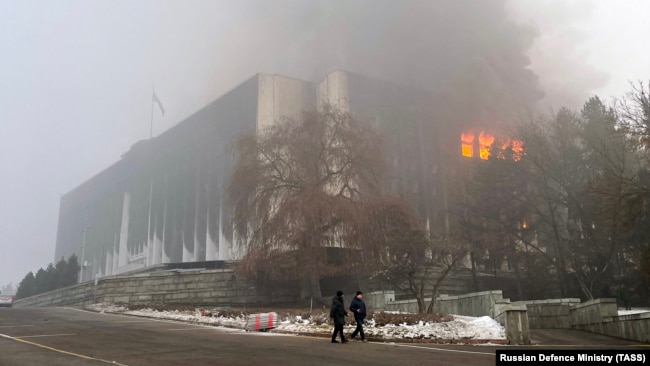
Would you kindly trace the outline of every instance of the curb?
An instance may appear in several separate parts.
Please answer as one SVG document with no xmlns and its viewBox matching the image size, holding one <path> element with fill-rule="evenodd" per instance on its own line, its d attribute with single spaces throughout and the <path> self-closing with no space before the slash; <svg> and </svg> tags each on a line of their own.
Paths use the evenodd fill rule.
<svg viewBox="0 0 650 366">
<path fill-rule="evenodd" d="M 369 342 L 388 343 L 407 343 L 430 344 L 460 344 L 465 345 L 488 344 L 508 345 L 509 341 L 506 339 L 429 339 L 424 338 L 420 339 L 405 338 L 399 339 L 388 339 L 373 337 L 365 337 Z M 273 329 L 269 331 L 273 333 L 322 338 L 330 338 L 332 334 L 326 333 L 295 332 L 278 329 Z"/>
</svg>

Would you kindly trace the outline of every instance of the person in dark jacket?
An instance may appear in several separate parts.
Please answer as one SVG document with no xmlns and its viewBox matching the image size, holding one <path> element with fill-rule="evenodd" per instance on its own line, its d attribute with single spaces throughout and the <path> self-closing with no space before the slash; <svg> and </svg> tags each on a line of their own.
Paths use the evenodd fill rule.
<svg viewBox="0 0 650 366">
<path fill-rule="evenodd" d="M 332 318 L 335 326 L 331 341 L 333 343 L 340 343 L 336 340 L 337 334 L 340 334 L 341 343 L 345 343 L 349 342 L 345 338 L 343 332 L 343 327 L 345 323 L 345 318 L 348 314 L 345 310 L 343 299 L 343 291 L 337 291 L 336 296 L 332 298 L 332 302 L 330 314 L 330 318 Z"/>
<path fill-rule="evenodd" d="M 354 341 L 357 334 L 360 334 L 361 340 L 362 342 L 366 342 L 363 330 L 363 321 L 366 315 L 366 307 L 364 302 L 362 299 L 364 294 L 360 291 L 357 291 L 355 298 L 351 301 L 350 310 L 354 315 L 357 326 L 350 338 Z"/>
</svg>

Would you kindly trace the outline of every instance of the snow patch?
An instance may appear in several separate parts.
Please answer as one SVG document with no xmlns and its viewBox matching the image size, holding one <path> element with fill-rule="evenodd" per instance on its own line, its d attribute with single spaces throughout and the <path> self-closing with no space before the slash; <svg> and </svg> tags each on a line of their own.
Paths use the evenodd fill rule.
<svg viewBox="0 0 650 366">
<path fill-rule="evenodd" d="M 377 326 L 373 318 L 365 322 L 364 331 L 367 337 L 379 337 L 387 339 L 505 339 L 505 330 L 500 324 L 490 317 L 474 317 L 453 315 L 453 320 L 445 322 L 433 322 L 421 321 L 413 325 L 406 324 Z M 117 306 L 109 304 L 95 304 L 87 306 L 87 309 L 103 312 L 111 312 L 137 316 L 186 322 L 243 329 L 246 324 L 247 316 L 242 314 L 238 316 L 222 316 L 215 312 L 213 316 L 202 316 L 200 310 L 192 311 L 160 311 L 153 309 L 130 310 L 122 306 Z M 277 329 L 290 332 L 301 333 L 331 333 L 333 328 L 331 323 L 318 324 L 311 319 L 304 319 L 300 316 L 292 316 L 279 320 Z M 356 328 L 353 324 L 344 327 L 345 333 L 350 334 Z"/>
<path fill-rule="evenodd" d="M 632 309 L 630 310 L 618 310 L 618 314 L 619 316 L 644 313 L 650 312 L 650 310 L 648 309 Z"/>
</svg>

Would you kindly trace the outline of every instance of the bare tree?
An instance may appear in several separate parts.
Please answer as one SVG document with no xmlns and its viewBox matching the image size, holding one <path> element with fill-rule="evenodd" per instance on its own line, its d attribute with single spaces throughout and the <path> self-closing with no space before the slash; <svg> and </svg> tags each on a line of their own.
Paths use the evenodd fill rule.
<svg viewBox="0 0 650 366">
<path fill-rule="evenodd" d="M 630 136 L 644 149 L 650 149 L 650 80 L 646 86 L 641 80 L 635 84 L 631 82 L 631 90 L 622 98 L 617 101 L 616 109 L 620 118 L 621 125 Z"/>
<path fill-rule="evenodd" d="M 377 213 L 391 208 L 382 189 L 386 171 L 381 139 L 371 126 L 354 118 L 350 114 L 326 105 L 321 111 L 304 112 L 300 118 L 284 118 L 254 135 L 242 136 L 233 147 L 237 160 L 228 188 L 228 197 L 233 209 L 234 231 L 248 250 L 239 269 L 245 274 L 262 276 L 266 278 L 309 278 L 311 296 L 321 297 L 319 279 L 324 276 L 360 269 L 365 256 L 374 256 L 382 242 L 377 240 Z M 337 260 L 328 257 L 326 248 L 340 248 L 343 255 Z"/>
<path fill-rule="evenodd" d="M 396 229 L 387 234 L 388 239 L 385 254 L 376 265 L 376 272 L 373 277 L 391 285 L 398 290 L 405 291 L 416 298 L 419 313 L 432 313 L 435 308 L 435 302 L 442 284 L 457 264 L 467 253 L 466 248 L 441 237 L 432 238 L 425 231 L 418 228 L 411 228 L 410 230 Z M 428 304 L 426 300 L 427 296 L 431 298 Z"/>
<path fill-rule="evenodd" d="M 650 286 L 647 285 L 650 278 L 650 235 L 647 228 L 650 223 L 650 81 L 645 84 L 639 80 L 636 84 L 631 83 L 631 90 L 622 98 L 617 101 L 616 109 L 620 134 L 626 135 L 625 146 L 628 154 L 632 154 L 633 164 L 627 164 L 626 169 L 612 169 L 610 175 L 610 185 L 618 186 L 624 194 L 619 195 L 611 194 L 612 189 L 603 189 L 610 202 L 622 202 L 628 210 L 621 217 L 625 231 L 624 240 L 627 244 L 617 258 L 619 265 L 619 275 L 623 278 L 622 272 L 626 272 L 628 277 L 640 272 L 640 277 L 636 282 L 644 285 L 636 286 L 636 293 L 645 292 L 646 298 L 650 296 Z"/>
<path fill-rule="evenodd" d="M 453 240 L 460 237 L 456 234 L 453 239 L 446 235 L 439 235 L 441 236 L 429 238 L 430 242 L 429 250 L 427 254 L 430 259 L 430 263 L 438 265 L 438 270 L 432 278 L 431 299 L 427 308 L 427 313 L 432 313 L 435 308 L 438 295 L 442 284 L 455 267 L 457 263 L 467 255 L 468 251 L 467 246 L 462 244 L 459 240 Z"/>
<path fill-rule="evenodd" d="M 424 229 L 421 222 L 403 200 L 395 200 L 373 216 L 378 221 L 375 226 L 378 230 L 374 231 L 373 241 L 385 243 L 380 249 L 380 255 L 373 258 L 372 266 L 375 270 L 375 278 L 415 297 L 418 305 L 418 312 L 422 313 L 434 311 L 439 289 L 460 260 L 464 258 L 468 252 L 466 241 L 463 237 L 459 218 L 462 214 L 461 210 L 439 210 L 437 215 L 431 219 L 431 230 Z M 456 194 L 450 193 L 451 200 L 455 202 Z M 427 297 L 432 298 L 427 305 Z M 453 208 L 460 207 L 454 203 Z"/>
</svg>

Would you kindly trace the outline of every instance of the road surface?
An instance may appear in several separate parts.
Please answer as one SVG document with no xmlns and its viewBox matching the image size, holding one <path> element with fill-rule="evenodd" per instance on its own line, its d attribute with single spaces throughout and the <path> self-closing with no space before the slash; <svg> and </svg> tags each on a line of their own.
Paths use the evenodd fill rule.
<svg viewBox="0 0 650 366">
<path fill-rule="evenodd" d="M 412 364 L 429 365 L 495 365 L 495 350 L 505 346 L 485 346 L 367 343 L 331 344 L 328 339 L 264 333 L 247 333 L 239 330 L 117 315 L 95 313 L 69 308 L 21 308 L 17 309 L 0 309 L 0 365 L 7 366 L 40 365 L 103 365 L 108 364 L 134 366 L 154 365 L 158 366 L 171 365 L 339 365 L 355 364 L 386 365 Z M 643 347 L 631 342 L 606 338 L 601 338 L 593 347 Z M 554 338 L 553 334 L 545 333 L 536 338 Z M 585 343 L 562 348 L 585 348 Z M 577 339 L 586 340 L 581 333 Z"/>
</svg>

